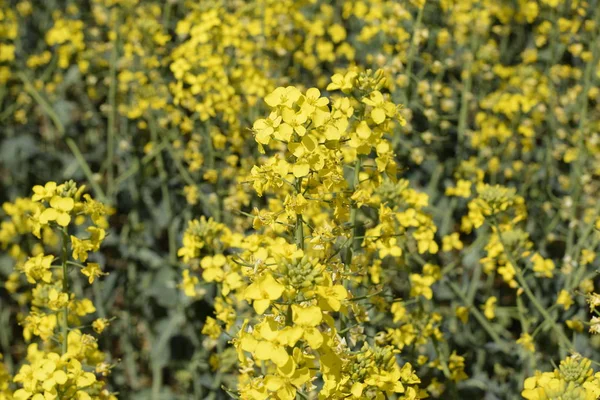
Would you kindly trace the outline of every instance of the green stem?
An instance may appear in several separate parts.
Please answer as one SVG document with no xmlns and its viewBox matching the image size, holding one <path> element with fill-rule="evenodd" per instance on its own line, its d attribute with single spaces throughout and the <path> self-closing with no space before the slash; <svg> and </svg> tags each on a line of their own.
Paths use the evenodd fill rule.
<svg viewBox="0 0 600 400">
<path fill-rule="evenodd" d="M 531 289 L 524 276 L 521 269 L 520 269 L 516 260 L 508 249 L 503 240 L 499 225 L 496 219 L 493 217 L 493 225 L 495 226 L 500 242 L 509 261 L 514 268 L 516 277 L 519 284 L 535 308 L 542 316 L 547 323 L 552 326 L 559 340 L 559 344 L 561 344 L 569 350 L 573 349 L 573 345 L 569 339 L 545 308 L 539 301 Z M 565 350 L 561 348 L 561 353 Z"/>
<path fill-rule="evenodd" d="M 357 219 L 358 209 L 355 204 L 352 204 L 350 214 L 350 221 L 352 229 L 351 238 L 352 238 L 349 243 L 349 247 L 351 252 L 350 255 L 355 251 L 356 247 L 356 241 L 358 229 L 357 224 Z M 359 177 L 361 165 L 361 159 L 358 155 L 354 167 L 354 172 L 352 185 L 351 189 L 353 193 L 355 192 L 359 182 Z M 351 263 L 351 257 L 349 257 L 348 265 L 352 264 Z"/>
<path fill-rule="evenodd" d="M 115 127 L 117 107 L 116 101 L 117 77 L 118 41 L 119 22 L 117 17 L 116 25 L 114 29 L 115 33 L 115 37 L 112 48 L 110 64 L 110 75 L 109 98 L 108 130 L 107 139 L 107 158 L 106 162 L 107 172 L 107 194 L 111 199 L 113 195 L 114 185 L 114 159 L 115 137 Z"/>
<path fill-rule="evenodd" d="M 64 126 L 55 111 L 52 107 L 41 95 L 36 89 L 24 73 L 18 73 L 17 75 L 22 82 L 23 82 L 25 91 L 29 93 L 36 101 L 42 108 L 46 114 L 53 122 L 61 137 L 65 134 L 65 130 Z"/>
<path fill-rule="evenodd" d="M 410 87 L 412 71 L 414 60 L 414 54 L 416 50 L 417 46 L 417 33 L 420 28 L 424 12 L 425 5 L 419 9 L 417 16 L 414 27 L 409 50 L 407 57 L 407 69 L 406 67 L 407 84 L 404 93 L 404 100 L 407 106 L 408 106 L 410 98 Z"/>
<path fill-rule="evenodd" d="M 67 138 L 66 141 L 67 144 L 84 173 L 88 181 L 94 190 L 97 196 L 103 202 L 107 201 L 106 195 L 102 189 L 97 183 L 89 166 L 81 152 L 75 143 L 71 138 Z"/>
<path fill-rule="evenodd" d="M 471 95 L 473 73 L 472 72 L 472 66 L 475 56 L 475 52 L 478 45 L 478 35 L 472 33 L 470 45 L 470 53 L 465 68 L 468 73 L 466 80 L 462 88 L 461 95 L 461 104 L 459 112 L 458 131 L 458 138 L 457 142 L 458 146 L 458 152 L 459 159 L 462 159 L 462 154 L 465 143 L 467 121 L 469 101 L 468 97 Z"/>
<path fill-rule="evenodd" d="M 181 158 L 174 147 L 172 145 L 169 139 L 165 133 L 162 137 L 162 142 L 168 151 L 170 156 L 174 162 L 177 169 L 180 175 L 187 185 L 196 187 L 201 194 L 199 197 L 199 199 L 203 206 L 210 212 L 212 217 L 218 222 L 221 222 L 217 217 L 219 216 L 217 211 L 213 210 L 210 203 L 208 202 L 206 197 L 202 195 L 202 192 L 200 187 L 194 180 L 186 168 Z"/>
<path fill-rule="evenodd" d="M 589 129 L 587 125 L 587 116 L 589 103 L 588 96 L 592 83 L 592 73 L 597 64 L 599 47 L 597 43 L 598 35 L 596 32 L 593 41 L 592 56 L 585 67 L 583 89 L 580 94 L 579 103 L 579 109 L 581 110 L 577 132 L 577 157 L 571 170 L 571 177 L 570 182 L 573 182 L 575 186 L 572 190 L 573 194 L 573 202 L 571 208 L 571 213 L 565 253 L 572 259 L 576 258 L 579 254 L 574 253 L 576 229 L 581 226 L 581 221 L 578 221 L 578 211 L 583 189 L 581 178 L 585 172 L 584 167 L 586 160 L 585 132 Z M 573 274 L 569 274 L 567 281 L 567 287 L 573 287 L 573 282 L 572 280 Z M 599 21 L 600 13 L 597 9 L 595 17 L 596 27 Z"/>
<path fill-rule="evenodd" d="M 63 228 L 62 235 L 62 253 L 61 257 L 62 265 L 63 280 L 62 285 L 62 292 L 69 296 L 68 262 L 68 251 L 67 246 L 69 238 L 67 232 Z M 66 354 L 68 350 L 68 301 L 63 310 L 63 320 L 61 325 L 62 339 L 62 354 Z"/>
<path fill-rule="evenodd" d="M 304 250 L 304 231 L 302 215 L 297 213 L 296 218 L 295 239 L 297 247 Z M 302 190 L 302 178 L 298 178 L 296 182 L 296 193 L 300 194 Z"/>
<path fill-rule="evenodd" d="M 171 227 L 174 216 L 170 193 L 168 187 L 168 177 L 162 152 L 159 152 L 155 158 L 161 185 L 161 192 L 166 208 L 168 224 L 167 231 L 168 236 L 169 260 L 173 263 L 177 262 L 175 233 Z M 154 116 L 150 115 L 148 119 L 152 142 L 156 145 L 159 145 L 158 130 Z"/>
<path fill-rule="evenodd" d="M 480 324 L 496 344 L 501 348 L 508 350 L 508 344 L 502 339 L 500 337 L 480 311 L 475 307 L 469 305 L 469 312 L 471 312 Z M 468 300 L 465 295 L 461 292 L 460 288 L 453 282 L 449 280 L 444 280 L 444 281 L 454 293 L 460 297 L 465 304 L 468 304 Z"/>
</svg>

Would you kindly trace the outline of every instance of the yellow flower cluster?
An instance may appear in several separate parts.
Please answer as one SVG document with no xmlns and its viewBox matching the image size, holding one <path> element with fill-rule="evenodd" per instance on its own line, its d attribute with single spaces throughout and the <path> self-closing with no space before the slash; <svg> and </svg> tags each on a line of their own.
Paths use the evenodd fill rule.
<svg viewBox="0 0 600 400">
<path fill-rule="evenodd" d="M 181 221 L 190 220 L 178 255 L 184 265 L 176 307 L 150 304 L 143 316 L 133 315 L 128 342 L 115 347 L 128 356 L 123 396 L 147 396 L 134 392 L 153 380 L 152 396 L 221 396 L 220 389 L 245 399 L 342 398 L 458 398 L 487 390 L 499 398 L 522 383 L 519 370 L 579 351 L 594 359 L 600 326 L 600 297 L 596 292 L 600 219 L 600 85 L 600 5 L 598 0 L 439 0 L 358 0 L 354 1 L 296 0 L 93 0 L 83 5 L 71 0 L 43 8 L 29 0 L 0 0 L 0 95 L 1 155 L 14 152 L 17 162 L 37 161 L 22 174 L 0 171 L 1 185 L 11 186 L 10 199 L 32 185 L 33 169 L 50 158 L 74 176 L 70 153 L 101 201 L 132 207 L 131 215 L 116 217 L 119 245 L 110 251 L 111 259 L 129 263 L 127 296 L 154 297 L 147 283 L 161 280 L 161 289 L 174 289 L 171 278 L 177 269 L 177 242 Z M 33 196 L 5 202 L 0 230 L 0 249 L 14 261 L 2 285 L 2 299 L 10 297 L 10 321 L 19 321 L 29 353 L 18 339 L 12 356 L 2 335 L 2 352 L 21 369 L 13 379 L 0 368 L 0 398 L 112 398 L 101 376 L 110 371 L 110 358 L 99 351 L 93 334 L 109 330 L 111 318 L 92 319 L 96 307 L 83 293 L 103 275 L 105 260 L 96 254 L 108 234 L 107 208 L 71 183 L 34 186 Z M 596 378 L 572 379 L 571 369 L 589 370 L 588 361 L 569 357 L 555 373 L 539 373 L 525 381 L 525 398 L 583 398 L 596 395 Z M 153 335 L 163 324 L 149 318 L 173 313 L 176 323 L 193 300 L 205 301 L 212 315 L 188 320 L 184 336 L 195 343 L 190 366 L 154 350 Z M 138 274 L 131 247 L 163 253 L 163 238 L 169 252 L 161 266 Z M 217 383 L 206 385 L 203 368 L 211 369 Z M 121 288 L 106 294 L 120 306 Z M 168 330 L 156 343 L 177 342 Z"/>
<path fill-rule="evenodd" d="M 18 24 L 16 12 L 8 6 L 6 1 L 2 0 L 0 3 L 0 78 L 0 84 L 6 84 L 12 75 L 11 66 L 15 58 L 15 52 L 16 48 L 14 43 L 18 34 Z"/>
<path fill-rule="evenodd" d="M 100 351 L 95 337 L 82 331 L 83 318 L 97 311 L 92 302 L 86 298 L 79 299 L 72 286 L 74 281 L 80 281 L 71 272 L 76 267 L 90 284 L 99 276 L 104 275 L 98 263 L 88 262 L 84 265 L 90 253 L 97 251 L 106 235 L 107 217 L 111 210 L 84 193 L 85 186 L 78 187 L 70 180 L 62 184 L 51 182 L 33 187 L 33 194 L 30 199 L 18 199 L 13 203 L 4 203 L 3 208 L 12 219 L 2 222 L 1 235 L 2 248 L 10 247 L 16 263 L 16 271 L 21 273 L 29 284 L 35 285 L 25 299 L 29 304 L 29 314 L 22 320 L 23 334 L 27 342 L 39 336 L 42 342 L 29 344 L 26 360 L 12 380 L 20 386 L 14 393 L 12 398 L 21 400 L 67 398 L 108 400 L 117 398 L 105 389 L 105 382 L 97 378 L 108 375 L 111 366 L 106 363 L 106 355 Z M 21 241 L 21 237 L 32 234 L 42 241 L 29 248 L 30 240 Z M 16 291 L 21 286 L 16 284 L 11 290 Z M 53 249 L 60 248 L 54 255 Z"/>
<path fill-rule="evenodd" d="M 3 361 L 3 357 L 0 352 L 0 400 L 8 400 L 12 399 L 13 393 L 10 387 L 11 380 L 12 380 L 10 375 Z"/>
<path fill-rule="evenodd" d="M 261 197 L 268 197 L 268 209 L 255 209 L 251 216 L 256 234 L 236 234 L 224 225 L 205 219 L 192 221 L 185 234 L 179 254 L 191 269 L 183 271 L 182 290 L 195 297 L 199 280 L 191 271 L 201 270 L 203 282 L 216 282 L 220 294 L 215 301 L 216 319 L 207 319 L 203 332 L 216 340 L 223 332 L 233 335 L 239 361 L 238 391 L 243 399 L 293 399 L 298 395 L 317 393 L 319 398 L 377 398 L 394 393 L 405 399 L 423 398 L 426 392 L 418 387 L 419 380 L 410 363 L 400 364 L 397 354 L 406 346 L 422 345 L 443 339 L 439 327 L 442 318 L 438 313 L 424 314 L 407 302 L 396 303 L 390 308 L 379 285 L 390 281 L 397 273 L 392 266 L 402 262 L 406 251 L 434 254 L 439 250 L 434 238 L 436 228 L 431 217 L 423 209 L 428 205 L 428 196 L 410 188 L 407 180 L 397 180 L 397 170 L 387 133 L 404 123 L 397 106 L 381 92 L 385 78 L 382 71 L 359 73 L 351 71 L 333 76 L 327 90 L 341 89 L 343 96 L 322 97 L 316 87 L 303 91 L 293 86 L 277 88 L 264 98 L 271 111 L 269 117 L 254 122 L 253 131 L 260 151 L 269 156 L 253 167 L 247 180 Z M 432 300 L 432 284 L 440 279 L 440 267 L 426 263 L 420 273 L 406 274 L 411 279 L 405 295 L 410 298 Z M 388 311 L 397 327 L 380 332 L 373 343 L 365 335 L 373 305 L 380 312 Z M 465 380 L 463 357 L 448 354 L 453 380 Z M 367 209 L 376 214 L 376 221 L 369 220 Z M 442 369 L 440 360 L 430 366 Z"/>
<path fill-rule="evenodd" d="M 522 396 L 528 400 L 576 399 L 585 400 L 594 400 L 600 397 L 600 373 L 595 373 L 591 367 L 591 361 L 579 355 L 573 355 L 561 361 L 560 366 L 552 372 L 543 372 L 536 371 L 536 375 L 525 380 Z"/>
</svg>

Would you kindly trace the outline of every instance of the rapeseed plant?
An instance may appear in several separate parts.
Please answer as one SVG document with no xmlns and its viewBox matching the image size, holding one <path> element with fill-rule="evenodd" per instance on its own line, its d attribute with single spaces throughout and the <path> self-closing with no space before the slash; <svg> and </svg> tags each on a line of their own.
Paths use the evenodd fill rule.
<svg viewBox="0 0 600 400">
<path fill-rule="evenodd" d="M 92 0 L 89 4 L 0 0 L 0 198 L 0 277 L 0 339 L 0 398 L 115 398 L 206 398 L 485 398 L 598 398 L 597 377 L 591 366 L 598 360 L 599 306 L 597 283 L 600 208 L 597 196 L 600 170 L 599 7 L 598 0 L 494 0 L 220 1 Z M 73 181 L 89 184 L 90 195 Z M 55 179 L 74 179 L 61 185 Z"/>
</svg>

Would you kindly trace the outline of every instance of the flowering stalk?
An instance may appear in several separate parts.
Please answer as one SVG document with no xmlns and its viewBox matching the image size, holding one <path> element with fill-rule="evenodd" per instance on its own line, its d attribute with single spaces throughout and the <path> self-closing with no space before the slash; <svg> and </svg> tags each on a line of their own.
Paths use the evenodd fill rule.
<svg viewBox="0 0 600 400">
<path fill-rule="evenodd" d="M 184 271 L 182 287 L 188 294 L 195 295 L 198 279 L 189 273 L 201 268 L 203 280 L 217 283 L 223 298 L 217 298 L 216 317 L 207 319 L 203 330 L 213 341 L 232 328 L 238 314 L 242 326 L 231 333 L 239 361 L 239 392 L 242 399 L 268 399 L 291 400 L 297 396 L 309 398 L 316 396 L 315 380 L 323 383 L 318 395 L 323 398 L 381 398 L 398 394 L 398 398 L 417 399 L 424 395 L 418 387 L 419 380 L 410 363 L 395 357 L 404 346 L 380 332 L 375 340 L 363 334 L 362 323 L 369 318 L 369 306 L 392 296 L 373 284 L 379 282 L 376 269 L 369 277 L 366 264 L 380 265 L 384 257 L 402 255 L 398 240 L 413 241 L 421 253 L 437 251 L 431 218 L 414 208 L 417 201 L 422 208 L 423 197 L 409 190 L 404 193 L 407 203 L 402 210 L 387 207 L 386 198 L 396 195 L 385 191 L 383 181 L 396 179 L 397 170 L 387 135 L 396 123 L 404 123 L 398 108 L 381 91 L 384 79 L 383 71 L 334 75 L 328 90 L 341 90 L 345 95 L 330 98 L 322 97 L 319 90 L 312 88 L 303 93 L 295 87 L 279 87 L 264 99 L 272 110 L 269 116 L 254 123 L 255 139 L 261 152 L 269 152 L 269 158 L 253 167 L 248 178 L 259 196 L 268 195 L 273 208 L 254 211 L 252 225 L 255 231 L 236 235 L 223 225 L 210 220 L 192 221 L 184 237 L 184 246 L 179 252 L 191 269 Z M 379 223 L 362 237 L 358 236 L 358 213 L 361 206 L 379 212 Z M 418 296 L 416 285 L 431 299 L 429 286 L 436 280 L 430 277 L 417 284 L 420 275 L 412 274 L 416 289 L 409 296 Z M 232 255 L 213 254 L 210 249 L 215 241 Z M 447 366 L 451 376 L 462 379 L 462 367 Z M 437 335 L 436 330 L 430 322 L 422 336 Z M 353 174 L 348 180 L 343 174 L 353 165 Z M 391 308 L 399 314 L 400 302 Z M 310 230 L 310 239 L 304 236 L 304 229 Z M 367 176 L 360 182 L 362 171 Z"/>
<path fill-rule="evenodd" d="M 90 284 L 104 274 L 97 263 L 87 262 L 89 254 L 98 250 L 106 235 L 108 208 L 86 194 L 82 196 L 84 187 L 77 187 L 73 181 L 58 185 L 54 182 L 33 188 L 34 195 L 26 201 L 26 207 L 22 210 L 27 217 L 27 231 L 40 239 L 42 246 L 48 238 L 50 243 L 61 241 L 57 266 L 52 265 L 56 257 L 51 254 L 44 254 L 45 248 L 40 246 L 43 251 L 19 264 L 16 269 L 24 275 L 29 283 L 36 286 L 32 289 L 31 311 L 22 323 L 24 336 L 28 340 L 38 336 L 41 343 L 32 343 L 28 348 L 28 362 L 24 363 L 13 380 L 21 387 L 14 392 L 14 399 L 51 398 L 91 400 L 117 400 L 106 388 L 105 383 L 96 377 L 109 375 L 111 367 L 105 360 L 105 355 L 99 351 L 96 338 L 90 334 L 82 332 L 82 329 L 91 329 L 100 334 L 111 322 L 104 318 L 98 318 L 88 325 L 82 323 L 81 318 L 96 311 L 93 303 L 87 298 L 78 299 L 71 290 L 69 279 L 69 265 L 77 265 Z M 78 232 L 69 237 L 69 227 L 75 227 L 87 223 L 86 233 Z M 82 263 L 69 260 L 69 243 L 71 247 L 73 259 Z M 51 340 L 60 337 L 57 345 Z M 78 328 L 69 328 L 70 323 Z"/>
<path fill-rule="evenodd" d="M 68 263 L 68 251 L 67 246 L 68 240 L 68 236 L 66 228 L 61 229 L 62 237 L 62 251 L 61 255 L 62 269 L 62 293 L 66 295 L 66 296 L 70 296 L 69 291 Z M 68 305 L 68 301 L 64 306 L 63 313 L 63 317 L 61 326 L 62 334 L 62 354 L 67 354 L 68 350 L 68 318 L 69 314 Z"/>
</svg>

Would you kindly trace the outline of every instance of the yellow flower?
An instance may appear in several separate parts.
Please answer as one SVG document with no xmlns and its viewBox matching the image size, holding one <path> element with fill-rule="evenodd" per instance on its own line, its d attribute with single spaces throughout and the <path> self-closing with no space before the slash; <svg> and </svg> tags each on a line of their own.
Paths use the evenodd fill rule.
<svg viewBox="0 0 600 400">
<path fill-rule="evenodd" d="M 490 296 L 486 301 L 482 308 L 484 312 L 485 317 L 490 320 L 494 319 L 495 317 L 495 309 L 497 301 L 497 298 L 494 296 Z"/>
<path fill-rule="evenodd" d="M 52 262 L 54 258 L 52 255 L 37 254 L 37 256 L 29 258 L 23 265 L 21 268 L 25 274 L 29 283 L 35 283 L 40 280 L 47 283 L 51 283 L 52 274 L 50 270 Z"/>
<path fill-rule="evenodd" d="M 71 235 L 72 257 L 76 260 L 82 261 L 83 262 L 87 260 L 88 256 L 88 252 L 92 251 L 94 247 L 93 243 L 89 240 L 83 240 Z"/>
<path fill-rule="evenodd" d="M 343 26 L 338 24 L 333 24 L 335 25 L 330 26 L 328 30 L 329 35 L 331 36 L 332 40 L 334 43 L 338 43 L 342 41 L 346 38 L 346 31 Z"/>
<path fill-rule="evenodd" d="M 323 344 L 323 336 L 317 327 L 321 323 L 323 315 L 321 309 L 317 306 L 311 306 L 304 308 L 296 305 L 292 305 L 292 313 L 294 325 L 292 329 L 300 329 L 302 332 L 302 336 L 312 349 L 317 349 Z"/>
<path fill-rule="evenodd" d="M 272 112 L 267 119 L 259 119 L 253 123 L 253 129 L 255 133 L 255 138 L 257 142 L 264 145 L 268 145 L 273 135 L 280 125 L 282 120 L 282 116 L 279 116 L 277 112 Z"/>
<path fill-rule="evenodd" d="M 461 250 L 463 249 L 463 244 L 460 239 L 460 234 L 456 232 L 455 233 L 442 237 L 443 246 L 442 244 L 443 250 L 444 252 L 448 252 L 454 250 L 452 249 Z"/>
<path fill-rule="evenodd" d="M 386 118 L 386 114 L 395 114 L 395 108 L 392 104 L 385 101 L 381 92 L 377 91 L 373 91 L 369 96 L 362 99 L 362 102 L 368 105 L 372 106 L 370 116 L 375 124 L 380 124 L 384 122 Z"/>
<path fill-rule="evenodd" d="M 55 195 L 57 190 L 57 186 L 56 182 L 47 182 L 44 186 L 38 185 L 34 186 L 33 189 L 34 194 L 32 196 L 32 200 L 36 202 L 43 200 L 49 200 Z"/>
<path fill-rule="evenodd" d="M 431 286 L 435 282 L 435 278 L 431 276 L 423 276 L 419 274 L 411 274 L 410 277 L 411 286 L 410 295 L 414 297 L 421 295 L 427 299 L 432 300 L 433 292 Z"/>
<path fill-rule="evenodd" d="M 578 320 L 566 320 L 566 325 L 571 329 L 575 331 L 580 333 L 583 332 L 584 328 L 584 325 L 582 321 Z"/>
<path fill-rule="evenodd" d="M 51 221 L 56 221 L 59 225 L 64 227 L 68 225 L 71 220 L 69 212 L 73 210 L 75 204 L 73 198 L 67 197 L 53 196 L 50 201 L 50 208 L 46 208 L 39 217 L 40 224 L 46 224 Z"/>
<path fill-rule="evenodd" d="M 281 296 L 284 291 L 285 287 L 275 280 L 270 273 L 266 273 L 246 288 L 243 297 L 247 300 L 253 300 L 253 307 L 258 314 L 262 315 L 270 305 L 273 300 L 277 300 Z"/>
<path fill-rule="evenodd" d="M 281 331 L 278 331 L 276 322 L 272 318 L 268 318 L 258 325 L 256 330 L 258 337 L 265 340 L 260 340 L 249 334 L 244 332 L 245 324 L 242 328 L 240 338 L 237 342 L 239 349 L 251 353 L 258 360 L 270 360 L 281 368 L 289 362 L 290 357 L 283 344 L 286 340 L 280 341 Z"/>
<path fill-rule="evenodd" d="M 568 291 L 564 290 L 561 290 L 558 296 L 556 303 L 558 305 L 562 305 L 564 309 L 564 310 L 568 310 L 574 303 L 574 302 L 571 296 Z"/>
<path fill-rule="evenodd" d="M 81 271 L 84 275 L 88 277 L 88 281 L 91 285 L 94 282 L 95 278 L 99 277 L 103 275 L 107 275 L 107 273 L 103 273 L 101 269 L 99 264 L 95 263 L 87 263 L 87 266 L 81 269 Z"/>
<path fill-rule="evenodd" d="M 62 293 L 57 290 L 53 288 L 48 292 L 48 308 L 54 311 L 57 311 L 64 308 L 68 304 L 69 300 L 69 295 L 66 293 Z"/>
<path fill-rule="evenodd" d="M 299 104 L 303 112 L 308 115 L 312 115 L 316 110 L 328 111 L 327 106 L 330 100 L 325 97 L 320 97 L 321 93 L 317 88 L 309 88 L 306 92 L 305 96 L 301 97 Z"/>
<path fill-rule="evenodd" d="M 327 86 L 327 90 L 330 91 L 340 89 L 345 93 L 349 93 L 353 89 L 356 79 L 358 75 L 355 71 L 348 71 L 345 75 L 339 74 L 334 74 L 331 79 L 333 81 Z"/>
<path fill-rule="evenodd" d="M 108 319 L 104 318 L 99 318 L 95 320 L 94 320 L 92 324 L 92 329 L 93 327 L 94 331 L 100 334 L 110 325 L 110 321 Z"/>
<path fill-rule="evenodd" d="M 71 359 L 67 368 L 67 371 L 69 375 L 69 378 L 75 382 L 78 388 L 83 388 L 89 386 L 95 382 L 96 382 L 96 378 L 94 374 L 90 372 L 85 372 L 82 367 L 81 363 L 75 359 Z"/>
<path fill-rule="evenodd" d="M 528 351 L 532 353 L 536 352 L 535 351 L 535 346 L 533 340 L 533 338 L 527 333 L 522 333 L 520 337 L 515 343 L 519 344 Z"/>
<path fill-rule="evenodd" d="M 213 256 L 207 256 L 203 258 L 200 263 L 201 267 L 203 268 L 202 277 L 206 282 L 214 282 L 212 281 L 221 282 L 226 274 L 223 270 L 223 267 L 226 263 L 226 257 L 221 254 L 217 254 Z"/>
<path fill-rule="evenodd" d="M 104 229 L 92 226 L 86 229 L 91 235 L 89 241 L 91 245 L 91 251 L 98 251 L 102 242 L 105 238 L 106 236 L 106 232 Z"/>
<path fill-rule="evenodd" d="M 469 315 L 469 310 L 467 307 L 461 306 L 459 307 L 457 307 L 456 312 L 455 311 L 457 317 L 464 323 L 467 323 Z"/>
<path fill-rule="evenodd" d="M 348 294 L 347 290 L 343 286 L 338 284 L 334 285 L 333 284 L 329 275 L 325 275 L 323 284 L 317 286 L 316 291 L 319 297 L 319 306 L 325 310 L 339 311 L 341 307 L 343 301 L 347 298 Z"/>
<path fill-rule="evenodd" d="M 184 290 L 185 295 L 189 297 L 194 297 L 198 294 L 195 288 L 199 281 L 196 276 L 190 276 L 190 271 L 187 269 L 183 271 L 183 280 L 179 286 Z"/>
<path fill-rule="evenodd" d="M 555 268 L 555 265 L 553 261 L 549 259 L 545 259 L 538 253 L 536 253 L 530 258 L 533 263 L 533 270 L 538 274 L 545 277 L 550 278 L 553 276 L 553 272 Z"/>
<path fill-rule="evenodd" d="M 214 318 L 208 317 L 207 318 L 201 333 L 210 337 L 213 339 L 218 339 L 222 332 L 222 330 L 220 326 Z"/>
<path fill-rule="evenodd" d="M 296 88 L 292 86 L 287 87 L 278 87 L 271 93 L 265 97 L 265 103 L 271 107 L 274 108 L 278 106 L 284 106 L 292 109 L 293 104 L 299 99 L 301 95 L 300 91 Z"/>
</svg>

